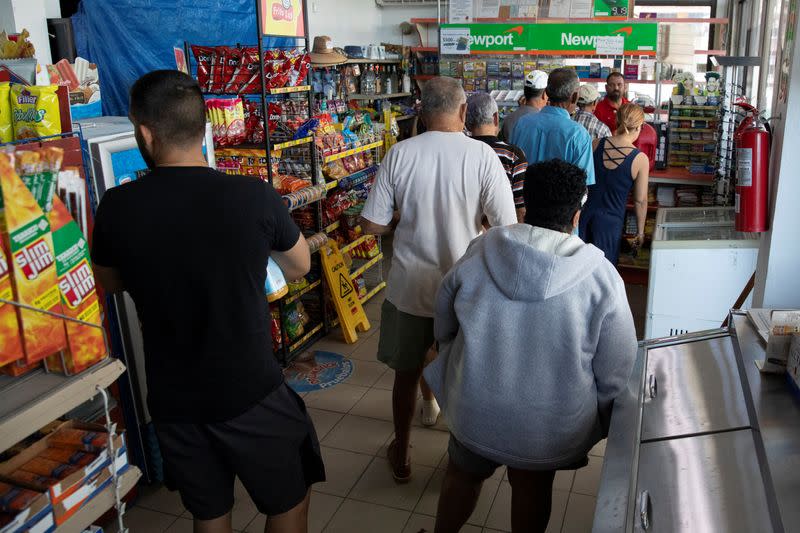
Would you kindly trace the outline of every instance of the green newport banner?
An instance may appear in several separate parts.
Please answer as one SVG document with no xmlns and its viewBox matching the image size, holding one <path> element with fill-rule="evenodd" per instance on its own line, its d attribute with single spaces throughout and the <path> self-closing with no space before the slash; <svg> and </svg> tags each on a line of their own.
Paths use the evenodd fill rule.
<svg viewBox="0 0 800 533">
<path fill-rule="evenodd" d="M 597 53 L 597 37 L 622 37 L 624 41 L 624 54 L 633 54 L 654 55 L 657 49 L 658 37 L 658 23 L 629 23 L 623 22 L 603 23 L 527 24 L 443 24 L 440 29 L 444 34 L 453 30 L 469 30 L 470 52 L 474 54 L 489 53 L 550 53 L 568 55 L 584 55 Z"/>
</svg>

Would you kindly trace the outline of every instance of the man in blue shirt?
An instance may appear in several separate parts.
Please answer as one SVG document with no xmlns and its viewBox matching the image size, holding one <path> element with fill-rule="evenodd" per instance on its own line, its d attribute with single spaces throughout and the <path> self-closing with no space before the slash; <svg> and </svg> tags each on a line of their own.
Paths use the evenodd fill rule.
<svg viewBox="0 0 800 533">
<path fill-rule="evenodd" d="M 587 185 L 594 185 L 595 177 L 592 144 L 591 138 L 585 128 L 571 119 L 571 114 L 575 112 L 580 84 L 579 79 L 574 69 L 560 68 L 552 71 L 549 76 L 546 92 L 550 103 L 538 113 L 524 116 L 518 122 L 512 134 L 511 143 L 519 147 L 524 151 L 530 165 L 553 159 L 560 159 L 573 164 L 584 170 L 587 176 Z"/>
</svg>

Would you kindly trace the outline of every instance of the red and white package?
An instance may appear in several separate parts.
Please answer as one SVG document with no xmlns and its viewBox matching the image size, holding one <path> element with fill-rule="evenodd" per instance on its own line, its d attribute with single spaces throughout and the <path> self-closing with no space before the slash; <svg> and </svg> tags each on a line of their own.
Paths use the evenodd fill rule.
<svg viewBox="0 0 800 533">
<path fill-rule="evenodd" d="M 191 45 L 191 48 L 197 62 L 197 80 L 202 90 L 207 92 L 210 88 L 210 81 L 212 66 L 215 54 L 215 49 L 212 47 Z"/>
<path fill-rule="evenodd" d="M 210 73 L 209 88 L 209 92 L 216 94 L 220 94 L 224 92 L 226 86 L 225 73 L 227 57 L 230 50 L 229 48 L 220 46 L 215 48 L 215 52 Z"/>
<path fill-rule="evenodd" d="M 231 74 L 226 87 L 226 92 L 230 93 L 243 92 L 242 90 L 254 76 L 258 77 L 259 73 L 258 54 L 257 48 L 242 48 L 237 58 L 238 62 Z"/>
</svg>

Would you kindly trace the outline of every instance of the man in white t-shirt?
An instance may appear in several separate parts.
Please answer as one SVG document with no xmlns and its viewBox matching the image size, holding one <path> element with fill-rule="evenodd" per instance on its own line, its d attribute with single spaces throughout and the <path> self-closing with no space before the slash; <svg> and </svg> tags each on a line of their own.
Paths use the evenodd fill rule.
<svg viewBox="0 0 800 533">
<path fill-rule="evenodd" d="M 427 132 L 393 146 L 384 159 L 362 214 L 362 229 L 369 234 L 383 234 L 395 229 L 393 258 L 387 285 L 387 299 L 383 303 L 378 358 L 394 370 L 393 407 L 395 438 L 387 450 L 395 481 L 406 482 L 411 476 L 409 453 L 410 430 L 416 404 L 417 389 L 427 350 L 433 345 L 433 320 L 435 295 L 444 276 L 465 252 L 470 242 L 480 234 L 484 217 L 492 227 L 517 223 L 512 191 L 505 172 L 495 153 L 488 145 L 463 135 L 466 112 L 466 96 L 459 82 L 451 78 L 437 77 L 427 82 L 422 93 L 422 117 L 427 127 Z"/>
</svg>

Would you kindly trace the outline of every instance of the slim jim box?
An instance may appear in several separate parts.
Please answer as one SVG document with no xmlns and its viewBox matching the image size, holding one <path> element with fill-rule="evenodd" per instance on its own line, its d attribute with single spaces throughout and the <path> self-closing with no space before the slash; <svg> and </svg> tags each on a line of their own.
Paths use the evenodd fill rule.
<svg viewBox="0 0 800 533">
<path fill-rule="evenodd" d="M 0 301 L 0 367 L 22 358 L 24 354 L 17 316 L 17 310 L 14 305 Z M 11 276 L 11 266 L 9 262 L 2 236 L 0 231 L 0 299 L 10 301 L 14 299 Z M 0 195 L 0 214 L 2 211 L 2 195 Z"/>
</svg>

